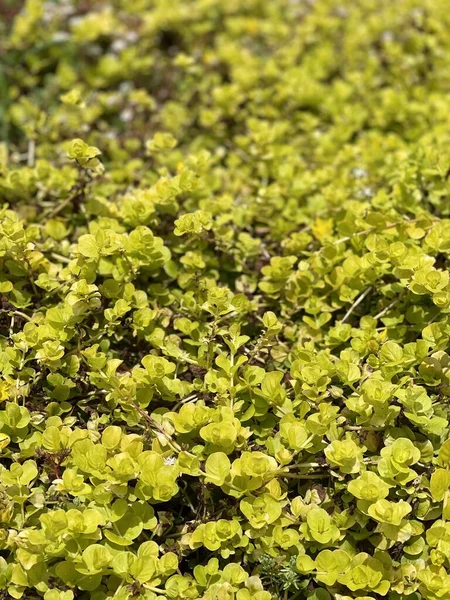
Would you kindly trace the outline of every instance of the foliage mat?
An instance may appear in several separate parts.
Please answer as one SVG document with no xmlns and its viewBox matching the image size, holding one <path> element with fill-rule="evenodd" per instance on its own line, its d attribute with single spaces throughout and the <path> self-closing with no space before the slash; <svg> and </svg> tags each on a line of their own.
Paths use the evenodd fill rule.
<svg viewBox="0 0 450 600">
<path fill-rule="evenodd" d="M 449 425 L 450 365 L 450 283 L 447 262 L 450 252 L 450 16 L 448 0 L 2 0 L 0 18 L 0 598 L 32 600 L 255 600 L 450 599 L 450 454 Z"/>
</svg>

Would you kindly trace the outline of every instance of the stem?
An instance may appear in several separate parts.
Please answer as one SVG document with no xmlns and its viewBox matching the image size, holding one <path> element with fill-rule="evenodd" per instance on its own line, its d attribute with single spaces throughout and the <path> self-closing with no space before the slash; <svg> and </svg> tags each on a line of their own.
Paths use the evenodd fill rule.
<svg viewBox="0 0 450 600">
<path fill-rule="evenodd" d="M 51 254 L 52 258 L 58 260 L 63 263 L 68 264 L 71 262 L 71 259 L 62 255 L 52 252 Z"/>
<path fill-rule="evenodd" d="M 230 380 L 230 387 L 229 391 L 230 397 L 230 407 L 233 411 L 234 405 L 234 380 L 235 374 L 231 372 Z M 230 370 L 233 371 L 234 361 L 234 356 L 231 352 L 230 355 Z"/>
<path fill-rule="evenodd" d="M 82 169 L 79 172 L 77 181 L 72 187 L 70 191 L 69 196 L 54 208 L 50 208 L 42 213 L 37 221 L 41 222 L 47 219 L 52 218 L 59 214 L 65 208 L 75 200 L 79 197 L 83 197 L 85 193 L 85 189 L 89 181 L 86 180 L 86 176 L 88 176 L 90 181 L 91 179 L 87 172 Z"/>
<path fill-rule="evenodd" d="M 300 474 L 284 473 L 280 475 L 283 477 L 302 480 L 301 479 L 309 480 L 307 479 L 327 479 L 331 476 L 329 472 L 321 472 L 323 473 L 305 474 Z"/>
<path fill-rule="evenodd" d="M 365 299 L 372 289 L 372 286 L 369 286 L 353 303 L 341 321 L 341 325 L 342 323 L 343 325 L 357 307 Z"/>
<path fill-rule="evenodd" d="M 107 506 L 105 504 L 105 511 L 107 514 L 113 528 L 113 529 L 118 537 L 122 538 L 123 537 L 120 531 L 117 526 L 115 521 L 113 521 L 111 516 L 111 512 Z"/>
<path fill-rule="evenodd" d="M 121 581 L 120 585 L 119 585 L 114 594 L 113 598 L 116 597 L 123 587 L 124 585 L 124 581 Z"/>
<path fill-rule="evenodd" d="M 181 450 L 181 446 L 171 438 L 160 424 L 155 420 L 151 416 L 138 406 L 134 404 L 133 406 L 139 413 L 142 416 L 154 427 L 155 427 L 163 434 L 167 441 L 169 446 L 176 452 L 179 453 Z"/>
<path fill-rule="evenodd" d="M 166 594 L 166 591 L 156 587 L 150 586 L 148 586 L 144 584 L 144 587 L 148 590 L 153 592 L 157 594 Z"/>
<path fill-rule="evenodd" d="M 29 316 L 22 312 L 18 310 L 14 310 L 14 314 L 16 314 L 20 316 L 26 320 L 28 322 L 32 321 L 31 320 L 31 318 Z"/>
<path fill-rule="evenodd" d="M 207 354 L 206 367 L 208 371 L 211 368 L 212 364 L 213 355 L 214 349 L 214 339 L 216 335 L 217 323 L 215 320 L 212 324 L 211 332 L 209 337 Z"/>
<path fill-rule="evenodd" d="M 63 201 L 53 209 L 50 210 L 43 213 L 38 221 L 41 221 L 55 217 L 57 215 L 76 198 L 79 192 L 78 191 L 74 194 L 70 195 Z"/>
<path fill-rule="evenodd" d="M 358 425 L 352 426 L 354 425 L 345 425 L 344 428 L 350 431 L 384 431 L 385 427 L 358 426 Z"/>
<path fill-rule="evenodd" d="M 28 143 L 27 162 L 27 166 L 31 168 L 33 168 L 35 164 L 35 154 L 36 142 L 34 138 L 31 138 Z"/>
<path fill-rule="evenodd" d="M 398 298 L 396 299 L 395 299 L 390 303 L 382 310 L 373 317 L 375 319 L 381 318 L 383 316 L 398 302 Z"/>
<path fill-rule="evenodd" d="M 358 236 L 367 235 L 374 232 L 382 232 L 396 227 L 396 226 L 416 223 L 422 221 L 424 217 L 420 217 L 415 219 L 407 219 L 403 221 L 399 221 L 392 223 L 388 225 L 382 229 L 378 230 L 377 227 L 372 227 L 362 231 L 357 232 L 349 236 L 344 237 L 337 240 L 332 244 L 337 244 L 349 241 L 353 238 Z M 431 219 L 432 222 L 438 222 L 440 219 Z"/>
</svg>

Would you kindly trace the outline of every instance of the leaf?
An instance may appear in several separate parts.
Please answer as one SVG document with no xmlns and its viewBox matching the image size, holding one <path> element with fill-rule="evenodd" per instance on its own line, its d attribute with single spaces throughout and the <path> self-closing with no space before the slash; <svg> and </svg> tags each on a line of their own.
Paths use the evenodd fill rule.
<svg viewBox="0 0 450 600">
<path fill-rule="evenodd" d="M 44 432 L 42 436 L 42 446 L 47 450 L 53 452 L 57 452 L 60 448 L 61 441 L 60 437 L 60 433 L 58 428 L 54 426 L 49 426 Z"/>
<path fill-rule="evenodd" d="M 78 252 L 83 256 L 87 258 L 95 259 L 99 258 L 100 254 L 100 249 L 94 235 L 90 234 L 85 234 L 80 237 L 78 241 Z"/>
<path fill-rule="evenodd" d="M 152 559 L 148 557 L 144 558 L 137 558 L 134 562 L 130 570 L 132 576 L 136 578 L 140 583 L 144 583 L 152 579 L 154 576 L 157 568 L 156 559 Z"/>
<path fill-rule="evenodd" d="M 7 447 L 10 443 L 11 442 L 11 438 L 7 435 L 3 433 L 0 433 L 0 451 Z"/>
<path fill-rule="evenodd" d="M 109 550 L 104 546 L 97 544 L 92 544 L 83 551 L 82 556 L 83 563 L 90 574 L 94 574 L 102 572 L 104 568 L 108 566 L 112 560 L 112 556 Z"/>
<path fill-rule="evenodd" d="M 391 365 L 395 365 L 399 364 L 402 360 L 403 356 L 403 351 L 400 345 L 392 341 L 388 341 L 381 347 L 380 354 L 380 359 L 387 364 Z"/>
<path fill-rule="evenodd" d="M 119 446 L 122 435 L 122 431 L 120 427 L 114 426 L 108 426 L 102 433 L 102 445 L 109 450 L 115 449 Z"/>
<path fill-rule="evenodd" d="M 430 490 L 434 500 L 438 501 L 442 501 L 446 492 L 450 486 L 450 472 L 446 470 L 442 469 L 438 469 L 433 472 L 430 481 Z"/>
<path fill-rule="evenodd" d="M 208 457 L 205 464 L 205 469 L 207 476 L 205 479 L 205 483 L 213 483 L 218 486 L 221 486 L 230 473 L 231 464 L 226 454 L 222 452 L 215 452 Z"/>
<path fill-rule="evenodd" d="M 303 555 L 299 554 L 296 560 L 296 566 L 298 570 L 302 573 L 308 573 L 312 571 L 316 568 L 314 560 L 309 556 L 304 554 Z"/>
<path fill-rule="evenodd" d="M 447 439 L 442 445 L 439 450 L 438 459 L 438 464 L 441 466 L 446 467 L 450 466 L 450 439 Z"/>
</svg>

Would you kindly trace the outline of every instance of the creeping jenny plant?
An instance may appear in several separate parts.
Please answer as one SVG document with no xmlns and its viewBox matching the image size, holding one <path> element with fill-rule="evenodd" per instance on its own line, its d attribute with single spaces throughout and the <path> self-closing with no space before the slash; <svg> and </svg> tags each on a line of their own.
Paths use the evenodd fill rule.
<svg viewBox="0 0 450 600">
<path fill-rule="evenodd" d="M 449 428 L 450 366 L 450 17 L 447 0 L 95 0 L 3 1 L 0 10 L 0 597 L 29 600 L 269 600 L 273 598 L 307 600 L 450 600 L 450 451 Z"/>
</svg>

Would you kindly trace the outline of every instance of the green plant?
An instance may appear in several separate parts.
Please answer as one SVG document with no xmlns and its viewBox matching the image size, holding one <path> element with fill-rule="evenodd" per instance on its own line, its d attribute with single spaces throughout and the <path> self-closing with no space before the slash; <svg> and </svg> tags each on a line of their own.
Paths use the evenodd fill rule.
<svg viewBox="0 0 450 600">
<path fill-rule="evenodd" d="M 58 600 L 257 600 L 450 599 L 450 443 L 449 439 L 450 249 L 450 170 L 448 101 L 450 65 L 450 17 L 446 0 L 265 1 L 261 0 L 63 0 L 28 0 L 0 9 L 0 588 L 3 598 Z"/>
</svg>

